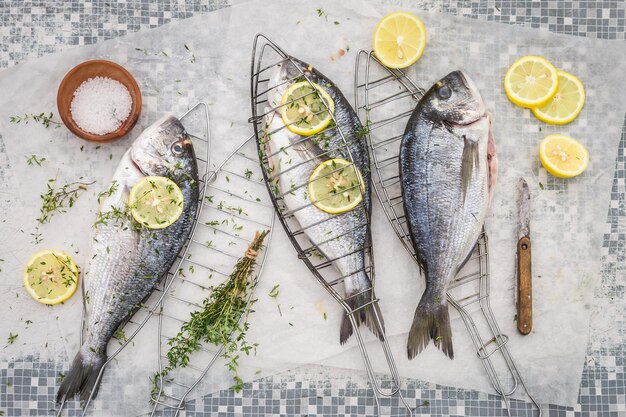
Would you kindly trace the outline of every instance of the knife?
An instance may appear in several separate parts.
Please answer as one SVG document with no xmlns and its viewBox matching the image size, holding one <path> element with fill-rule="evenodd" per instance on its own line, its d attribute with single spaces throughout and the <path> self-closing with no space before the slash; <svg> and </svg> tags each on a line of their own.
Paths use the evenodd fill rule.
<svg viewBox="0 0 626 417">
<path fill-rule="evenodd" d="M 517 324 L 518 330 L 521 334 L 526 335 L 530 333 L 532 329 L 532 280 L 531 257 L 530 220 L 530 195 L 527 182 L 522 178 L 519 187 L 519 207 L 518 230 L 517 259 L 518 284 L 517 286 L 518 292 L 517 296 L 518 302 L 517 309 Z"/>
</svg>

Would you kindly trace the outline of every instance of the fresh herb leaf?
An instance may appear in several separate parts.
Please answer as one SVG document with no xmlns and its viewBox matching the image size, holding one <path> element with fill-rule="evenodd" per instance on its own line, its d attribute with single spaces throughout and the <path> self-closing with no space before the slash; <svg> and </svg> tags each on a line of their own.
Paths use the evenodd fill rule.
<svg viewBox="0 0 626 417">
<path fill-rule="evenodd" d="M 231 388 L 237 392 L 243 388 L 243 381 L 238 372 L 240 351 L 248 355 L 256 348 L 257 344 L 250 344 L 246 338 L 246 333 L 249 328 L 248 318 L 254 301 L 251 297 L 257 283 L 252 280 L 256 256 L 263 244 L 263 240 L 269 232 L 258 232 L 245 254 L 237 263 L 228 280 L 216 287 L 202 303 L 203 309 L 192 312 L 188 321 L 183 324 L 178 334 L 168 341 L 169 349 L 167 353 L 168 364 L 161 373 L 156 373 L 151 379 L 154 388 L 158 389 L 158 385 L 173 369 L 186 367 L 189 363 L 190 355 L 200 349 L 202 343 L 208 343 L 225 346 L 222 355 L 226 360 L 228 369 L 233 373 L 234 386 Z"/>
<path fill-rule="evenodd" d="M 27 164 L 30 166 L 35 165 L 42 166 L 42 163 L 46 161 L 46 158 L 44 157 L 38 157 L 34 154 L 29 157 L 26 157 L 27 161 Z"/>
<path fill-rule="evenodd" d="M 279 290 L 280 284 L 276 284 L 270 291 L 268 294 L 268 296 L 273 298 L 277 298 L 279 294 Z"/>
<path fill-rule="evenodd" d="M 22 116 L 18 115 L 14 116 L 10 116 L 9 120 L 12 123 L 18 124 L 21 123 L 27 124 L 31 121 L 43 124 L 47 129 L 51 124 L 57 127 L 61 126 L 62 122 L 57 121 L 53 120 L 54 115 L 51 111 L 49 114 L 42 113 L 38 114 L 25 114 Z"/>
<path fill-rule="evenodd" d="M 326 11 L 325 11 L 321 8 L 317 8 L 316 11 L 319 17 L 324 17 L 327 22 L 328 20 L 328 15 Z"/>
<path fill-rule="evenodd" d="M 59 188 L 55 188 L 56 178 L 48 179 L 46 192 L 40 195 L 41 200 L 40 215 L 36 220 L 37 224 L 35 230 L 32 234 L 35 243 L 37 244 L 43 241 L 40 231 L 40 226 L 46 223 L 49 223 L 54 214 L 59 213 L 64 213 L 73 206 L 76 201 L 83 191 L 87 190 L 87 187 L 95 183 L 95 181 L 88 183 L 79 181 L 66 184 Z"/>
<path fill-rule="evenodd" d="M 10 345 L 14 343 L 18 337 L 18 334 L 15 334 L 15 335 L 10 332 L 10 333 L 7 340 L 8 345 Z"/>
</svg>

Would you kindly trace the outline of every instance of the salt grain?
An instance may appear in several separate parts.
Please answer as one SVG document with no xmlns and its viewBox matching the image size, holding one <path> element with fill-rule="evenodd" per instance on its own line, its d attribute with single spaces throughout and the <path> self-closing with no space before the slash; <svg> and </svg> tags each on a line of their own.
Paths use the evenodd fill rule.
<svg viewBox="0 0 626 417">
<path fill-rule="evenodd" d="M 127 88 L 120 82 L 107 77 L 94 77 L 83 82 L 74 93 L 70 108 L 73 119 L 82 130 L 98 135 L 104 135 L 115 131 L 130 115 L 132 104 L 132 98 Z"/>
</svg>

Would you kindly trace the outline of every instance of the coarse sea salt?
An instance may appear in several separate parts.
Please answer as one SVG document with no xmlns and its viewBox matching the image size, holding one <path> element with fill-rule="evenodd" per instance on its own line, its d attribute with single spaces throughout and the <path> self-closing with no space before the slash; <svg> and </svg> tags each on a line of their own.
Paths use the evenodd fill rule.
<svg viewBox="0 0 626 417">
<path fill-rule="evenodd" d="M 130 114 L 133 101 L 128 89 L 120 82 L 107 77 L 95 77 L 84 81 L 76 90 L 70 106 L 72 118 L 81 129 L 92 134 L 103 135 L 113 132 L 127 119 Z"/>
</svg>

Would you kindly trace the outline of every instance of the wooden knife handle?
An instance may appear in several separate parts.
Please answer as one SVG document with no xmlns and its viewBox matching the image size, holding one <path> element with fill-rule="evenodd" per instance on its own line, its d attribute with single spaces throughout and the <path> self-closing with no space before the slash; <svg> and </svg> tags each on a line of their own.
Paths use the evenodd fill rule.
<svg viewBox="0 0 626 417">
<path fill-rule="evenodd" d="M 521 334 L 526 335 L 530 333 L 532 329 L 532 280 L 531 257 L 531 242 L 529 237 L 522 237 L 518 242 L 517 252 L 518 272 L 518 305 L 517 324 L 518 330 Z"/>
</svg>

